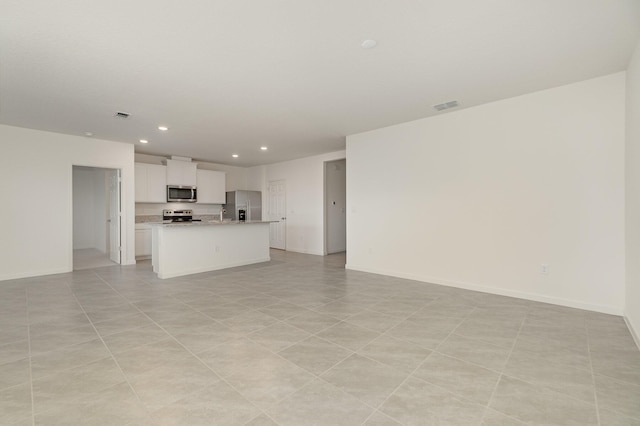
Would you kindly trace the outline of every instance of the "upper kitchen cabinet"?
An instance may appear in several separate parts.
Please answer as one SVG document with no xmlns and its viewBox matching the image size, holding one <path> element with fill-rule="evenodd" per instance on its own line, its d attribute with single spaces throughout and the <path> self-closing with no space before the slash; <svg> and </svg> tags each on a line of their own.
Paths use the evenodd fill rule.
<svg viewBox="0 0 640 426">
<path fill-rule="evenodd" d="M 226 176 L 225 172 L 197 169 L 197 190 L 198 204 L 225 204 L 226 200 Z"/>
<path fill-rule="evenodd" d="M 135 163 L 135 202 L 152 203 L 166 203 L 167 168 L 162 165 L 139 163 Z"/>
<path fill-rule="evenodd" d="M 189 161 L 173 160 L 167 160 L 166 185 L 193 186 L 197 186 L 197 164 Z"/>
</svg>

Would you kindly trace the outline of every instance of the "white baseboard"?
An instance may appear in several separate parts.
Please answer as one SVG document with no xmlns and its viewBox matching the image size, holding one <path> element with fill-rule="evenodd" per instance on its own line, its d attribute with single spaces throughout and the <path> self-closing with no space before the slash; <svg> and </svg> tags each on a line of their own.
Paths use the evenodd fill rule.
<svg viewBox="0 0 640 426">
<path fill-rule="evenodd" d="M 548 296 L 540 294 L 524 292 L 494 287 L 490 287 L 471 283 L 452 281 L 431 277 L 421 276 L 394 271 L 363 267 L 351 264 L 346 264 L 346 269 L 389 276 L 452 287 L 517 298 L 586 310 L 620 316 L 623 316 L 623 309 L 610 306 L 593 304 L 585 302 Z"/>
<path fill-rule="evenodd" d="M 158 273 L 158 278 L 163 279 L 173 278 L 175 277 L 195 274 L 236 267 L 248 265 L 258 263 L 267 262 L 271 260 L 270 256 L 265 258 L 261 258 L 244 261 L 232 262 L 225 264 L 212 267 L 193 268 L 193 269 L 179 271 L 172 273 Z"/>
<path fill-rule="evenodd" d="M 4 275 L 0 276 L 0 281 L 28 278 L 49 275 L 59 274 L 72 272 L 72 270 L 67 268 L 57 268 L 55 269 L 39 271 L 31 271 Z"/>
<path fill-rule="evenodd" d="M 284 250 L 286 251 L 304 254 L 308 254 L 315 255 L 323 256 L 325 255 L 323 251 L 312 250 L 308 250 L 295 248 L 290 248 L 288 247 Z"/>
</svg>

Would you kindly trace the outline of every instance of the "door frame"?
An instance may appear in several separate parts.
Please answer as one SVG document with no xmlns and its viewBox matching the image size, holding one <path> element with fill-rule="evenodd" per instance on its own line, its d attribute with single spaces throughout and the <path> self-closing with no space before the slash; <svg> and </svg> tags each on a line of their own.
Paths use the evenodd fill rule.
<svg viewBox="0 0 640 426">
<path fill-rule="evenodd" d="M 73 188 L 73 171 L 74 167 L 81 167 L 99 169 L 110 171 L 117 171 L 119 178 L 118 192 L 119 198 L 119 217 L 120 253 L 120 265 L 126 264 L 122 260 L 127 258 L 127 244 L 123 244 L 123 241 L 126 241 L 126 226 L 123 226 L 123 222 L 126 222 L 126 213 L 123 207 L 123 191 L 122 187 L 123 177 L 123 168 L 119 165 L 87 163 L 71 163 L 68 169 L 68 192 L 69 196 L 68 201 L 68 218 L 67 225 L 69 230 L 68 251 L 68 264 L 67 268 L 69 273 L 73 271 L 73 228 L 74 222 L 73 211 L 74 213 L 73 204 L 74 199 Z"/>
<path fill-rule="evenodd" d="M 340 161 L 345 161 L 345 174 L 346 172 L 346 158 L 338 158 L 336 159 L 324 161 L 323 168 L 323 255 L 334 254 L 328 252 L 328 232 L 329 228 L 328 219 L 328 213 L 329 203 L 327 187 L 327 168 L 331 164 Z M 346 202 L 345 204 L 345 222 L 346 220 Z M 345 251 L 347 250 L 345 241 Z M 345 239 L 346 241 L 346 230 L 345 232 Z"/>
<path fill-rule="evenodd" d="M 118 169 L 111 169 L 106 172 L 108 184 L 107 199 L 108 221 L 107 219 L 108 227 L 108 252 L 110 260 L 118 264 L 122 264 L 122 203 L 121 190 L 122 184 L 121 171 Z M 114 259 L 113 249 L 111 250 L 113 244 L 112 239 L 112 222 L 114 215 L 111 209 L 113 205 L 111 193 L 111 179 L 115 177 L 116 188 L 115 192 L 116 196 L 116 212 L 115 216 L 116 220 L 115 234 L 117 235 L 117 260 Z M 115 176 L 111 175 L 114 171 Z"/>
<path fill-rule="evenodd" d="M 286 188 L 286 179 L 277 179 L 275 180 L 271 180 L 267 182 L 268 210 L 269 216 L 268 220 L 274 220 L 273 217 L 271 201 L 271 188 L 272 184 L 278 183 L 282 183 L 284 187 L 284 221 L 281 225 L 283 228 L 283 233 L 284 235 L 282 248 L 278 247 L 271 247 L 271 226 L 275 225 L 270 223 L 270 248 L 273 248 L 286 251 L 287 243 L 287 223 L 286 214 L 287 210 L 286 201 L 287 203 L 286 196 L 287 195 Z"/>
</svg>

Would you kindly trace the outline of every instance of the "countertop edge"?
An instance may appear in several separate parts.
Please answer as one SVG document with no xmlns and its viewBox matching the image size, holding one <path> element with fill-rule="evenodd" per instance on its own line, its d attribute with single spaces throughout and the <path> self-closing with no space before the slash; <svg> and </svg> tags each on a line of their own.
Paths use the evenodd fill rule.
<svg viewBox="0 0 640 426">
<path fill-rule="evenodd" d="M 243 221 L 245 222 L 237 221 L 229 221 L 225 222 L 213 221 L 204 221 L 200 222 L 184 222 L 162 223 L 150 223 L 151 226 L 172 227 L 180 227 L 203 226 L 216 226 L 239 225 L 264 224 L 276 223 L 279 221 Z"/>
</svg>

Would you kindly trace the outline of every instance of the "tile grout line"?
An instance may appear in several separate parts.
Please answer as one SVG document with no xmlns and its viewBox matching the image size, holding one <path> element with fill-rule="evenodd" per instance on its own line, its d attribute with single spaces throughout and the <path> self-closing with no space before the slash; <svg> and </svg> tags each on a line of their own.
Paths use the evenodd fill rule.
<svg viewBox="0 0 640 426">
<path fill-rule="evenodd" d="M 327 314 L 316 311 L 312 308 L 306 308 L 302 306 L 271 295 L 267 293 L 261 293 L 266 294 L 279 300 L 279 301 L 267 306 L 283 302 L 291 304 L 303 308 L 320 315 L 325 315 L 337 320 L 337 322 L 319 330 L 301 341 L 306 340 L 312 336 L 328 342 L 348 351 L 351 352 L 350 355 L 345 358 L 346 359 L 353 355 L 357 353 L 357 352 L 343 346 L 339 344 L 316 335 L 319 333 L 346 321 L 344 319 L 340 319 Z M 284 396 L 280 399 L 273 403 L 271 406 L 275 405 L 283 401 L 291 396 L 297 392 L 305 388 L 310 385 L 316 380 L 322 380 L 323 382 L 335 387 L 336 386 L 328 382 L 320 376 L 303 368 L 292 362 L 288 360 L 278 353 L 266 348 L 270 352 L 287 362 L 290 362 L 300 368 L 314 376 L 314 379 L 309 381 L 299 388 L 288 394 Z M 195 357 L 203 364 L 213 372 L 217 375 L 228 385 L 237 392 L 244 397 L 244 395 L 240 392 L 228 382 L 224 377 L 220 376 L 214 371 L 195 354 L 183 345 L 170 333 L 165 330 L 161 325 L 156 323 L 160 327 L 175 340 Z M 173 298 L 180 303 L 185 305 L 190 308 L 195 310 L 217 322 L 221 323 L 223 325 L 229 327 L 220 321 L 210 317 L 197 309 L 192 307 L 187 303 L 173 297 L 174 296 L 168 296 Z M 253 333 L 247 333 L 242 336 L 242 338 L 245 338 L 252 342 L 264 347 L 260 343 L 253 340 L 248 336 Z M 363 401 L 358 398 L 355 398 L 360 402 L 373 409 L 372 416 L 377 410 L 377 408 Z M 325 374 L 329 371 L 334 368 L 339 364 L 345 360 L 343 359 L 338 361 L 332 366 L 321 374 Z M 303 331 L 309 332 L 308 331 L 287 323 L 283 321 L 276 318 L 276 322 L 281 322 Z M 384 365 L 378 361 L 374 360 L 363 355 L 359 355 L 369 360 Z M 336 387 L 339 391 L 347 395 L 351 395 L 350 394 L 341 389 Z M 259 407 L 255 406 L 260 410 L 271 419 L 271 417 Z M 422 307 L 417 309 L 409 315 L 409 317 L 422 308 Z M 253 311 L 259 311 L 258 309 L 254 309 L 246 306 Z M 340 298 L 327 303 L 328 304 L 340 299 Z M 367 330 L 374 331 L 363 327 L 359 327 Z M 290 347 L 300 342 L 297 342 L 289 346 Z M 154 323 L 156 322 L 153 319 L 149 317 Z M 110 286 L 113 290 L 117 292 L 114 288 Z M 141 311 L 144 315 L 148 317 L 145 313 Z M 293 318 L 298 315 L 296 315 L 289 318 Z M 247 399 L 251 403 L 255 405 L 254 403 Z M 260 331 L 259 329 L 254 332 Z M 224 345 L 224 342 L 220 343 Z M 250 291 L 254 291 L 249 289 L 248 289 Z M 236 301 L 235 303 L 240 303 Z M 348 323 L 347 323 L 349 325 L 353 325 Z M 220 345 L 216 345 L 216 347 Z"/>
<path fill-rule="evenodd" d="M 447 317 L 460 320 L 460 323 L 434 348 L 428 348 L 403 338 L 394 337 L 386 333 L 400 324 L 397 324 L 381 333 L 370 342 L 363 346 L 364 347 L 376 340 L 385 335 L 392 338 L 420 347 L 431 352 L 405 379 L 402 383 L 393 390 L 365 421 L 365 422 L 374 415 L 385 402 L 411 377 L 429 384 L 457 397 L 474 404 L 481 405 L 462 396 L 437 384 L 432 383 L 426 380 L 413 376 L 413 373 L 422 366 L 433 353 L 436 353 L 456 360 L 474 365 L 496 373 L 501 375 L 501 372 L 457 357 L 442 353 L 437 350 L 450 336 L 454 335 L 456 330 L 468 319 L 470 314 L 462 318 L 458 317 Z M 356 354 L 376 363 L 396 369 L 398 371 L 402 371 L 391 365 L 378 361 L 358 352 L 361 348 L 355 351 L 331 341 L 323 339 L 344 349 L 351 351 L 352 353 L 349 357 Z M 438 299 L 434 299 L 421 308 L 420 308 L 401 321 L 401 323 L 411 318 L 417 312 L 425 307 L 430 303 Z M 339 364 L 342 360 L 323 373 L 325 374 Z M 399 422 L 398 420 L 383 412 L 383 414 Z M 478 306 L 474 306 L 473 308 L 474 312 Z M 357 398 L 362 402 L 370 406 L 369 404 Z M 340 321 L 345 323 L 347 319 Z M 483 340 L 479 340 L 483 342 L 490 343 Z M 375 331 L 364 327 L 368 330 Z M 316 335 L 315 337 L 321 338 Z"/>
<path fill-rule="evenodd" d="M 527 324 L 527 320 L 525 316 L 525 320 L 521 323 L 516 336 L 516 340 L 514 342 L 511 346 L 511 349 L 509 350 L 509 354 L 507 357 L 507 361 L 512 358 L 512 356 L 513 352 L 518 340 L 522 335 L 521 331 L 522 332 L 524 332 L 524 328 L 523 327 Z M 502 373 L 499 371 L 496 372 L 500 374 L 499 375 L 498 382 L 494 388 L 490 398 L 489 405 L 491 402 L 495 397 L 495 393 L 497 389 L 497 385 L 502 378 L 511 377 L 507 374 Z M 589 368 L 591 369 L 592 375 L 592 379 L 595 380 L 595 374 L 593 360 L 591 356 L 591 349 L 589 345 L 589 353 L 590 361 Z M 488 404 L 486 407 L 484 416 L 493 411 L 494 412 L 506 416 L 504 417 L 513 418 L 509 416 L 505 415 L 499 411 L 491 409 Z M 447 339 L 453 334 L 455 334 L 455 330 L 462 324 L 458 324 L 458 326 L 443 340 L 435 347 L 437 348 L 442 347 L 442 346 Z M 257 342 L 250 337 L 251 333 L 246 333 L 242 332 L 241 334 L 239 331 L 239 335 L 243 335 L 241 336 L 249 341 L 255 342 L 255 343 L 259 344 L 259 342 Z M 370 330 L 372 331 L 376 331 L 377 337 L 372 340 L 373 341 L 387 334 L 388 329 L 383 332 L 381 332 L 374 330 Z M 578 399 L 575 398 L 569 395 L 567 395 L 561 392 L 553 392 L 559 395 L 567 396 L 571 399 L 584 403 L 585 401 Z M 357 315 L 358 314 L 354 314 L 350 316 L 340 320 L 337 323 L 327 327 L 328 328 L 332 327 L 336 325 L 340 322 L 348 322 L 349 318 L 352 318 L 353 315 Z M 289 324 L 288 324 L 282 320 L 275 318 L 275 323 L 273 324 L 281 323 L 289 325 L 295 328 L 296 327 Z M 261 292 L 257 290 L 254 289 L 256 288 L 247 288 L 247 291 L 250 292 L 257 293 L 261 293 Z M 259 407 L 257 407 L 258 411 L 262 414 L 263 414 L 267 417 L 269 417 L 269 415 Z M 449 357 L 449 355 L 444 354 L 438 350 L 436 349 L 429 349 L 430 351 L 445 355 L 445 356 Z M 434 386 L 442 389 L 447 392 L 452 394 L 459 398 L 456 394 L 456 393 L 449 391 L 436 385 L 434 385 Z M 259 310 L 263 308 L 257 308 L 247 307 L 248 310 L 253 311 L 261 311 Z M 369 419 L 373 416 L 374 416 L 377 411 L 374 407 L 374 411 L 366 418 Z M 102 281 L 106 282 L 108 286 L 117 293 L 119 294 L 117 290 L 115 290 L 115 288 L 110 286 L 108 282 L 107 283 L 101 276 Z M 138 311 L 142 311 L 130 302 L 128 298 L 124 298 L 124 300 L 127 300 L 127 303 L 133 305 Z M 353 351 L 350 349 L 346 348 L 344 349 L 348 350 L 350 354 L 349 356 L 353 356 L 353 353 L 357 353 L 357 351 Z M 312 336 L 314 336 L 322 340 L 326 340 L 313 333 L 309 333 L 312 335 L 306 338 L 308 338 Z M 298 389 L 302 389 L 306 387 L 312 383 L 313 382 L 312 380 Z M 283 397 L 283 399 L 289 398 L 290 396 L 296 392 L 297 391 L 294 391 L 289 394 Z M 164 296 L 177 300 L 174 295 L 170 294 Z M 338 364 L 343 361 L 338 361 L 336 364 L 327 370 L 328 371 L 332 369 Z M 383 364 L 387 366 L 389 366 L 389 364 L 381 363 L 380 361 L 372 360 L 372 361 Z M 315 376 L 319 378 L 318 379 L 323 381 L 324 384 L 327 381 L 318 376 Z M 176 340 L 171 333 L 167 333 L 167 335 L 171 337 L 175 340 Z M 292 303 L 290 302 L 289 302 L 284 299 L 277 299 L 281 300 L 285 303 Z M 193 354 L 193 352 L 189 350 L 183 345 L 182 345 L 188 352 Z M 548 390 L 553 390 L 545 386 L 542 386 L 540 387 L 544 388 Z M 343 348 L 344 348 L 344 347 L 333 342 L 329 342 Z M 463 360 L 460 361 L 468 362 L 471 364 L 475 365 L 475 363 Z M 399 340 L 411 343 L 413 344 L 413 343 L 403 339 L 399 339 Z M 277 355 L 279 354 L 267 348 L 265 348 L 271 352 L 273 352 Z M 419 364 L 423 365 L 426 360 L 426 358 Z M 220 321 L 213 319 L 212 319 L 214 322 L 221 323 Z M 152 323 L 158 325 L 153 319 L 151 319 Z M 397 392 L 397 387 L 392 393 L 391 395 L 395 394 L 396 390 Z M 524 383 L 529 383 L 528 381 L 524 380 L 521 381 Z M 596 409 L 599 416 L 599 412 L 597 409 L 597 400 L 596 402 Z M 120 287 L 122 290 L 126 290 L 124 286 Z M 349 394 L 347 392 L 340 390 L 344 394 Z M 119 282 L 114 281 L 114 285 L 117 285 Z M 166 331 L 161 325 L 160 327 L 161 329 L 166 332 Z M 148 314 L 147 316 L 144 312 L 141 313 L 144 315 L 148 318 Z M 369 359 L 371 359 L 363 355 L 360 355 L 365 358 Z M 34 411 L 33 404 L 32 402 L 32 413 Z M 256 416 L 253 419 L 260 417 L 260 414 Z M 415 379 L 422 381 L 427 381 L 417 378 Z M 79 297 L 82 297 L 82 294 L 78 293 Z M 331 303 L 333 302 L 326 302 L 325 305 Z M 293 345 L 287 346 L 289 347 L 295 345 L 296 343 L 291 344 Z M 302 308 L 307 309 L 314 311 L 310 308 Z M 87 315 L 83 308 L 83 312 L 85 312 L 85 316 L 88 316 Z M 78 297 L 76 297 L 76 301 L 79 301 Z M 178 301 L 184 304 L 187 304 L 184 302 L 180 301 Z M 193 308 L 190 308 L 196 311 L 198 310 L 194 308 Z M 257 330 L 253 333 L 255 333 L 259 332 L 259 330 Z M 265 293 L 272 297 L 276 297 L 269 295 L 271 294 Z M 450 358 L 458 359 L 459 358 L 453 357 Z M 32 401 L 34 397 L 32 392 Z M 363 327 L 361 328 L 368 329 L 367 327 Z M 185 282 L 186 284 L 190 284 L 189 282 Z M 488 367 L 481 366 L 480 367 L 486 368 Z M 589 371 L 589 369 L 585 368 L 585 370 Z M 340 298 L 336 299 L 333 300 L 340 300 Z M 294 304 L 295 306 L 299 306 L 300 305 Z M 409 318 L 411 318 L 410 317 L 403 319 L 405 320 Z M 482 308 L 479 306 L 475 308 Z M 420 345 L 416 345 L 421 347 L 423 347 Z M 32 390 L 33 388 L 33 382 L 32 384 Z M 461 398 L 465 400 L 467 399 L 465 398 Z M 385 414 L 383 415 L 387 416 L 389 415 Z M 322 313 L 317 312 L 321 315 Z M 363 345 L 362 347 L 363 347 L 367 345 Z M 224 381 L 225 380 L 221 378 L 221 380 L 223 380 Z M 252 403 L 252 405 L 254 405 L 255 406 L 256 405 Z M 319 305 L 319 306 L 323 306 L 324 305 Z M 93 321 L 90 322 L 93 324 Z M 226 326 L 226 324 L 222 323 L 223 324 Z M 232 388 L 235 390 L 235 388 L 231 387 Z M 282 293 L 280 294 L 284 294 L 286 293 Z M 272 305 L 268 305 L 266 306 L 270 306 Z M 94 330 L 96 330 L 94 326 Z M 196 358 L 198 357 L 194 355 Z M 541 385 L 537 385 L 535 386 L 539 386 Z M 365 405 L 369 405 L 367 404 L 365 403 Z M 518 419 L 512 418 L 516 420 Z M 392 326 L 390 329 L 393 328 Z M 380 413 L 382 414 L 381 410 Z M 273 281 L 276 282 L 276 280 Z M 113 278 L 116 279 L 118 278 Z M 291 318 L 293 317 L 288 317 Z M 29 340 L 30 342 L 30 337 Z M 415 368 L 414 371 L 415 373 Z M 412 374 L 414 373 L 409 373 Z M 517 379 L 520 380 L 522 379 Z M 384 405 L 384 400 L 383 403 Z M 366 419 L 365 422 L 367 421 Z"/>
<path fill-rule="evenodd" d="M 591 375 L 593 386 L 594 399 L 595 403 L 597 424 L 601 426 L 600 411 L 600 407 L 598 401 L 597 391 L 597 387 L 595 376 L 595 371 L 593 365 L 592 355 L 591 350 L 591 335 L 589 326 L 587 321 L 585 318 L 585 327 L 587 336 L 587 348 L 589 356 L 589 363 L 591 371 Z"/>
<path fill-rule="evenodd" d="M 31 398 L 32 425 L 35 426 L 35 400 L 33 386 L 32 358 L 31 349 L 31 340 L 30 329 L 31 327 L 29 313 L 29 288 L 28 285 L 25 289 L 25 301 L 27 325 L 28 354 L 29 364 L 29 378 Z"/>
<path fill-rule="evenodd" d="M 93 329 L 119 370 L 127 384 L 137 399 L 143 407 L 148 415 L 150 416 L 150 413 L 147 407 L 131 384 L 127 376 L 117 360 L 109 347 L 104 340 L 103 337 L 97 329 L 91 319 L 88 315 L 84 307 L 80 302 L 70 285 L 66 283 L 71 293 L 81 309 L 86 318 L 88 319 Z M 96 276 L 104 283 L 110 288 L 115 291 L 97 272 L 93 271 Z M 103 389 L 108 389 L 114 386 L 109 386 Z M 78 398 L 78 401 L 82 400 L 82 398 Z M 119 295 L 117 291 L 115 292 Z"/>
<path fill-rule="evenodd" d="M 547 391 L 561 396 L 572 400 L 579 403 L 588 405 L 593 406 L 597 409 L 594 403 L 588 402 L 573 395 L 556 390 L 546 385 L 541 384 L 537 384 L 529 380 L 503 373 L 499 373 L 503 376 L 520 381 L 534 387 L 540 387 Z M 511 351 L 512 352 L 515 347 L 515 341 L 514 345 Z M 523 322 L 522 326 L 524 326 L 524 322 L 526 322 L 526 318 Z M 589 371 L 584 369 L 583 371 Z M 510 352 L 509 359 L 511 355 Z M 516 341 L 519 334 L 519 332 Z"/>
<path fill-rule="evenodd" d="M 397 391 L 399 389 L 411 378 L 415 378 L 421 380 L 439 388 L 442 389 L 448 393 L 452 394 L 454 393 L 436 384 L 431 383 L 412 375 L 426 362 L 442 343 L 448 339 L 466 319 L 466 318 L 460 320 L 460 323 L 455 327 L 454 327 L 452 331 L 448 333 L 446 337 L 442 339 L 442 341 L 435 347 L 437 348 L 432 349 L 424 348 L 431 351 L 431 353 L 425 357 L 425 359 L 418 364 L 407 376 L 399 385 L 394 388 L 392 392 L 390 392 L 387 396 L 376 408 L 374 412 L 367 420 L 385 404 Z M 382 413 L 402 424 L 402 422 L 386 413 Z M 421 308 L 411 313 L 410 317 L 413 315 L 422 308 Z M 387 333 L 387 329 L 381 336 Z M 420 344 L 416 346 L 422 347 Z M 405 341 L 407 340 L 401 339 L 399 339 Z M 407 320 L 405 319 L 403 322 Z"/>
<path fill-rule="evenodd" d="M 134 304 L 132 304 L 135 308 L 146 317 L 165 332 L 170 338 L 183 348 L 201 363 L 205 367 L 215 374 L 218 378 L 226 384 L 245 400 L 250 404 L 256 408 L 262 414 L 264 414 L 272 420 L 278 425 L 280 425 L 276 421 L 269 416 L 263 409 L 250 400 L 230 383 L 222 376 L 215 371 L 207 364 L 196 354 L 186 347 L 180 341 L 176 339 L 174 335 L 166 330 L 161 324 L 157 323 L 154 319 L 150 317 L 143 311 Z M 189 393 L 183 397 L 176 400 L 168 404 L 164 405 L 164 407 L 171 405 L 175 402 L 190 396 L 207 388 L 212 385 L 208 385 L 201 389 Z M 123 297 L 122 295 L 105 280 L 101 278 L 105 283 L 105 284 L 119 295 Z M 192 308 L 184 302 L 169 296 L 170 297 L 186 306 Z M 141 402 L 147 411 L 149 412 L 145 404 L 142 400 Z M 150 416 L 154 421 L 152 413 L 149 413 Z M 126 374 L 122 373 L 126 378 Z M 258 415 L 253 418 L 260 417 Z M 130 387 L 133 388 L 129 382 Z M 213 319 L 211 319 L 214 321 L 219 322 Z M 142 345 L 143 347 L 148 345 Z M 248 420 L 250 421 L 254 418 Z M 125 298 L 128 301 L 126 297 Z"/>
<path fill-rule="evenodd" d="M 419 380 L 426 382 L 455 396 L 462 399 L 474 404 L 481 405 L 471 400 L 437 384 L 428 381 L 414 376 L 413 375 L 428 359 L 433 353 L 438 353 L 443 356 L 447 357 L 482 368 L 499 374 L 498 380 L 496 383 L 496 388 L 499 381 L 502 375 L 502 372 L 488 367 L 447 354 L 439 351 L 438 348 L 444 344 L 452 335 L 455 335 L 456 330 L 467 320 L 468 320 L 471 314 L 476 311 L 478 307 L 474 306 L 472 311 L 466 316 L 462 318 L 456 317 L 451 317 L 449 318 L 461 319 L 460 323 L 433 349 L 425 348 L 433 352 L 428 356 L 410 373 L 409 377 L 413 377 Z M 517 334 L 512 345 L 511 352 L 515 344 L 515 340 L 520 331 L 521 328 L 524 323 L 524 318 L 523 318 Z M 489 409 L 489 404 L 491 400 L 491 396 L 489 401 L 485 407 L 485 414 L 487 409 Z M 413 343 L 405 339 L 399 339 L 406 342 Z M 481 339 L 477 339 L 482 342 L 491 343 Z M 397 391 L 397 387 L 392 394 L 388 396 L 390 396 Z M 424 347 L 420 345 L 416 346 Z"/>
<path fill-rule="evenodd" d="M 527 313 L 522 320 L 519 328 L 512 345 L 508 355 L 506 358 L 504 365 L 492 392 L 485 408 L 485 412 L 483 415 L 483 420 L 489 410 L 494 410 L 491 408 L 491 403 L 493 400 L 498 387 L 504 375 L 504 369 L 507 366 L 512 355 L 519 337 L 524 326 L 529 309 L 529 305 L 527 308 Z M 510 414 L 506 416 L 511 418 Z M 505 413 L 499 412 L 503 415 Z"/>
<path fill-rule="evenodd" d="M 598 421 L 600 421 L 599 411 L 600 412 L 598 403 L 595 378 L 596 374 L 592 361 L 590 339 L 590 335 L 588 323 L 586 321 L 587 339 L 590 365 L 592 373 L 594 384 L 594 393 L 596 404 L 596 408 L 598 417 Z M 640 387 L 640 385 L 633 382 L 624 380 L 617 377 L 614 377 L 605 373 L 599 372 L 597 375 L 605 377 L 611 381 L 618 383 Z M 636 417 L 631 416 L 625 413 L 619 411 L 615 409 L 608 409 L 626 418 L 636 420 L 640 420 L 640 416 Z"/>
<path fill-rule="evenodd" d="M 339 321 L 334 324 L 328 326 L 310 335 L 310 336 L 283 349 L 284 350 L 312 337 L 317 338 L 346 350 L 351 353 L 346 357 L 338 361 L 319 375 L 316 374 L 302 367 L 298 366 L 308 372 L 315 376 L 316 379 L 321 380 L 325 383 L 334 387 L 344 394 L 352 396 L 365 405 L 373 409 L 372 413 L 365 419 L 363 424 L 375 414 L 379 409 L 393 394 L 400 387 L 410 378 L 413 377 L 429 384 L 457 397 L 475 404 L 480 405 L 441 386 L 413 376 L 413 374 L 427 359 L 431 354 L 424 359 L 403 381 L 399 386 L 395 388 L 383 402 L 378 406 L 373 406 L 325 380 L 322 376 L 329 372 L 346 359 L 354 355 L 358 355 L 375 363 L 391 368 L 395 370 L 405 372 L 393 366 L 381 362 L 358 352 L 361 349 L 386 334 L 393 326 L 378 335 L 378 336 L 355 351 L 340 344 L 317 335 L 319 333 L 344 322 L 350 325 L 354 325 L 347 322 L 348 318 L 341 320 L 335 317 L 331 317 Z M 450 317 L 461 320 L 459 324 L 440 342 L 439 346 L 452 335 L 455 334 L 455 330 L 469 317 L 462 318 Z M 312 380 L 290 394 L 287 395 L 273 404 L 274 405 L 286 399 L 295 393 L 311 385 Z M 391 337 L 417 346 L 432 352 L 437 352 L 437 350 L 423 347 L 407 340 L 390 336 Z M 400 424 L 403 424 L 400 421 L 385 413 L 382 413 Z M 242 336 L 257 344 L 261 344 L 249 338 L 251 333 L 247 335 Z M 280 320 L 276 320 L 285 324 L 290 325 L 303 331 L 305 330 Z M 409 319 L 410 317 L 422 308 L 419 308 L 403 320 Z M 463 362 L 469 362 L 458 358 L 444 354 L 445 355 Z M 480 367 L 497 372 L 496 371 L 474 363 L 470 363 Z M 274 354 L 282 358 L 286 361 L 291 362 L 277 353 Z M 331 316 L 330 315 L 311 310 L 314 312 L 323 315 Z M 371 331 L 376 331 L 362 326 L 361 328 Z M 272 352 L 270 349 L 266 348 Z"/>
<path fill-rule="evenodd" d="M 471 364 L 478 367 L 483 368 L 496 373 L 500 375 L 500 377 L 504 376 L 512 378 L 532 386 L 540 386 L 549 391 L 553 392 L 580 403 L 585 404 L 593 405 L 572 395 L 556 391 L 543 385 L 538 385 L 522 378 L 514 377 L 497 370 L 447 354 L 440 352 L 435 349 L 431 349 L 418 345 L 418 346 L 459 361 Z M 456 396 L 457 397 L 472 402 L 468 398 L 461 396 L 454 392 L 421 378 L 415 377 L 417 379 L 430 384 Z M 486 343 L 491 343 L 484 340 L 468 338 L 472 340 L 477 340 Z M 448 335 L 438 346 L 448 339 Z M 501 412 L 499 412 L 507 417 L 512 418 L 512 417 Z M 411 342 L 407 340 L 396 338 L 409 343 Z M 512 346 L 511 352 L 515 346 L 515 340 Z M 451 335 L 455 334 L 455 331 L 449 334 Z M 521 326 L 521 328 L 524 324 L 524 319 Z M 492 410 L 487 404 L 487 408 Z M 617 381 L 617 380 L 612 378 L 612 380 Z M 514 419 L 520 422 L 520 420 Z M 507 361 L 510 356 L 509 354 Z"/>
</svg>

